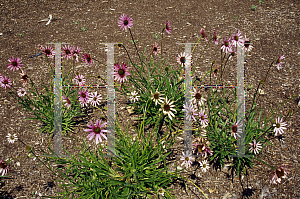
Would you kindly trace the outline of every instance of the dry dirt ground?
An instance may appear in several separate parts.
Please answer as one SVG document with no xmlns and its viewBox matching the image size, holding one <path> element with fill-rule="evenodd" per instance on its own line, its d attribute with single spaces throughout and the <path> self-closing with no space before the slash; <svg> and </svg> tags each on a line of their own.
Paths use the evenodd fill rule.
<svg viewBox="0 0 300 199">
<path fill-rule="evenodd" d="M 131 1 L 125 0 L 101 1 L 1 1 L 0 58 L 1 73 L 11 79 L 16 87 L 20 87 L 18 72 L 11 72 L 6 66 L 10 57 L 20 57 L 27 72 L 41 89 L 40 80 L 48 78 L 47 66 L 43 57 L 30 58 L 28 57 L 39 52 L 38 44 L 44 45 L 48 42 L 67 42 L 73 45 L 81 47 L 83 52 L 90 54 L 101 63 L 97 62 L 91 67 L 87 67 L 82 63 L 77 65 L 76 71 L 86 76 L 98 74 L 105 76 L 106 58 L 105 46 L 99 42 L 122 42 L 126 47 L 135 63 L 138 59 L 129 32 L 121 31 L 117 23 L 118 17 L 124 13 L 133 17 L 134 21 L 132 32 L 135 39 L 139 41 L 137 47 L 140 53 L 146 46 L 148 55 L 155 40 L 153 35 L 160 32 L 164 26 L 166 21 L 170 21 L 173 30 L 171 35 L 164 34 L 163 47 L 163 58 L 168 58 L 166 65 L 170 65 L 175 68 L 179 67 L 175 58 L 177 54 L 184 51 L 184 47 L 175 42 L 191 42 L 196 43 L 200 35 L 199 30 L 205 27 L 206 34 L 211 37 L 215 29 L 221 43 L 221 38 L 230 36 L 238 29 L 254 43 L 254 48 L 249 54 L 245 68 L 245 86 L 254 85 L 255 88 L 266 73 L 270 62 L 277 58 L 282 52 L 285 56 L 283 67 L 279 72 L 274 66 L 269 72 L 267 83 L 263 88 L 264 94 L 260 96 L 258 104 L 264 109 L 263 115 L 270 116 L 270 108 L 275 109 L 283 102 L 292 96 L 299 95 L 299 83 L 300 79 L 299 66 L 300 61 L 299 26 L 300 20 L 298 0 L 280 0 L 276 1 L 266 0 L 261 4 L 253 0 L 242 0 L 162 1 Z M 211 169 L 206 173 L 202 173 L 196 164 L 185 175 L 200 187 L 209 198 L 300 198 L 299 175 L 299 162 L 300 158 L 299 147 L 300 136 L 299 129 L 299 112 L 287 121 L 288 127 L 281 142 L 277 139 L 272 139 L 273 146 L 268 146 L 261 157 L 266 162 L 275 166 L 285 163 L 290 165 L 291 169 L 287 179 L 278 185 L 269 185 L 271 169 L 260 162 L 254 162 L 255 167 L 249 170 L 249 176 L 243 176 L 241 180 L 234 178 L 233 183 L 225 167 L 221 172 Z M 9 177 L 1 180 L 0 191 L 0 198 L 35 198 L 32 193 L 37 192 L 47 196 L 54 196 L 59 186 L 53 182 L 53 175 L 43 166 L 37 167 L 39 162 L 28 157 L 23 144 L 19 142 L 9 144 L 6 138 L 7 133 L 15 133 L 25 144 L 46 150 L 45 136 L 37 134 L 41 122 L 23 120 L 32 116 L 17 105 L 15 100 L 7 93 L 9 89 L 0 88 L 1 119 L 0 142 L 0 159 L 17 158 L 9 163 L 10 168 Z M 194 74 L 200 77 L 209 69 L 212 60 L 220 61 L 220 46 L 210 44 Z M 173 194 L 179 198 L 205 198 L 201 192 L 188 182 L 188 190 L 179 183 L 172 184 Z M 116 110 L 119 114 L 123 128 L 132 117 L 125 109 L 127 99 L 116 96 Z M 226 82 L 231 85 L 235 84 L 236 72 L 235 62 L 231 61 L 224 76 Z M 299 96 L 278 109 L 277 113 L 282 113 L 285 117 L 289 109 L 296 110 Z M 129 62 L 124 50 L 115 48 L 115 62 Z M 88 135 L 83 131 L 88 123 L 80 123 L 75 129 L 74 135 L 84 139 Z M 255 89 L 246 91 L 246 109 L 249 109 L 254 92 Z M 72 154 L 71 146 L 77 144 L 69 138 L 63 138 L 64 145 Z M 201 41 L 194 53 L 196 61 L 204 48 L 205 42 Z M 178 140 L 173 152 L 179 154 L 183 147 L 182 141 Z M 99 116 L 96 111 L 87 116 L 86 121 L 95 121 Z M 52 22 L 46 26 L 46 22 L 37 23 L 50 15 L 54 16 Z M 174 162 L 181 163 L 178 157 L 171 163 L 170 170 L 174 169 Z M 95 79 L 88 79 L 88 84 L 99 84 Z M 251 10 L 251 5 L 257 5 L 256 11 Z M 105 96 L 106 90 L 98 89 Z M 206 85 L 208 79 L 204 79 Z"/>
</svg>

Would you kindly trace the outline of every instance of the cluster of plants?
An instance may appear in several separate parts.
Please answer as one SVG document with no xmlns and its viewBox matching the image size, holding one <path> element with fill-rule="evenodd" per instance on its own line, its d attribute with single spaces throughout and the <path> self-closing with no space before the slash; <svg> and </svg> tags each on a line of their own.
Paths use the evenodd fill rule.
<svg viewBox="0 0 300 199">
<path fill-rule="evenodd" d="M 105 130 L 106 122 L 100 119 L 87 125 L 88 129 L 84 130 L 90 143 L 95 137 L 96 150 L 92 151 L 83 138 L 83 143 L 78 154 L 70 154 L 64 149 L 69 158 L 59 156 L 49 147 L 52 154 L 48 154 L 42 150 L 43 155 L 37 156 L 33 147 L 26 144 L 15 134 L 8 134 L 6 139 L 13 144 L 17 140 L 26 146 L 26 151 L 46 165 L 46 161 L 60 165 L 56 168 L 47 167 L 54 174 L 60 177 L 61 187 L 65 190 L 58 197 L 66 198 L 80 196 L 80 198 L 150 198 L 154 195 L 166 198 L 176 198 L 171 193 L 170 186 L 172 182 L 180 180 L 192 182 L 181 174 L 198 159 L 201 166 L 201 172 L 207 172 L 212 165 L 216 168 L 224 167 L 225 162 L 231 160 L 231 167 L 232 175 L 246 173 L 246 169 L 252 167 L 254 158 L 271 167 L 272 171 L 271 183 L 279 183 L 288 175 L 288 165 L 283 164 L 277 167 L 265 163 L 259 158 L 263 153 L 265 147 L 270 144 L 268 135 L 280 136 L 285 132 L 289 115 L 283 119 L 282 113 L 278 117 L 274 114 L 285 102 L 272 112 L 268 118 L 261 118 L 262 110 L 257 110 L 255 101 L 259 87 L 265 84 L 269 72 L 275 64 L 280 71 L 285 56 L 281 55 L 271 62 L 265 77 L 258 85 L 252 101 L 252 108 L 246 111 L 245 130 L 245 156 L 237 156 L 236 147 L 237 140 L 241 138 L 243 121 L 237 121 L 236 109 L 231 107 L 237 99 L 236 89 L 229 90 L 225 88 L 220 92 L 211 88 L 208 96 L 197 87 L 208 74 L 212 85 L 212 77 L 216 84 L 222 83 L 222 76 L 229 60 L 236 57 L 238 45 L 247 53 L 253 48 L 252 43 L 238 31 L 231 36 L 219 43 L 216 30 L 210 39 L 201 28 L 198 44 L 202 38 L 206 43 L 204 50 L 194 67 L 194 48 L 191 55 L 181 52 L 176 59 L 179 67 L 165 66 L 166 60 L 155 63 L 155 57 L 162 59 L 162 46 L 164 30 L 171 35 L 172 27 L 168 20 L 163 28 L 160 46 L 155 42 L 151 51 L 151 57 L 144 58 L 146 48 L 140 56 L 131 30 L 134 20 L 123 13 L 118 22 L 119 26 L 125 31 L 129 30 L 134 45 L 139 58 L 140 64 L 133 63 L 128 53 L 129 63 L 114 63 L 115 86 L 117 93 L 129 98 L 135 114 L 139 115 L 138 126 L 133 128 L 138 136 L 134 138 L 128 134 L 128 125 L 125 133 L 116 116 L 116 153 L 112 156 L 106 153 L 103 144 L 107 139 L 108 130 Z M 11 89 L 10 93 L 24 110 L 32 112 L 36 117 L 27 119 L 34 119 L 43 122 L 43 126 L 39 131 L 48 133 L 50 140 L 53 136 L 54 128 L 54 115 L 53 108 L 54 100 L 53 85 L 54 69 L 50 61 L 55 55 L 53 48 L 47 45 L 39 47 L 46 58 L 49 71 L 49 86 L 43 84 L 44 91 L 40 93 L 24 68 L 20 58 L 9 58 L 8 68 L 14 71 L 21 69 L 22 88 L 17 89 L 18 85 L 13 85 L 8 77 L 0 75 L 0 83 L 3 88 Z M 66 135 L 73 132 L 75 124 L 74 118 L 87 115 L 87 107 L 98 109 L 104 113 L 105 109 L 100 104 L 102 97 L 91 89 L 70 88 L 66 87 L 63 91 L 62 101 L 64 105 L 62 109 L 62 134 Z M 105 82 L 101 75 L 85 76 L 75 72 L 75 66 L 81 59 L 88 66 L 93 65 L 96 60 L 89 55 L 81 52 L 81 48 L 64 44 L 62 49 L 63 63 L 63 74 L 68 64 L 68 69 L 62 80 L 64 86 L 74 83 L 80 87 L 85 85 L 86 77 L 93 77 Z M 189 61 L 194 72 L 210 42 L 221 46 L 221 60 L 211 62 L 210 69 L 204 77 L 193 80 L 192 85 L 191 99 L 185 104 L 185 75 L 185 67 Z M 192 121 L 195 139 L 192 145 L 193 151 L 185 151 L 181 157 L 183 169 L 175 169 L 172 173 L 166 164 L 166 159 L 170 154 L 178 135 L 183 134 L 182 125 L 184 121 Z M 9 171 L 9 163 L 12 159 L 4 161 L 0 158 L 0 173 L 4 178 Z M 117 44 L 121 48 L 127 50 L 123 44 Z M 33 93 L 32 98 L 27 92 Z M 194 184 L 206 197 L 200 188 Z"/>
</svg>

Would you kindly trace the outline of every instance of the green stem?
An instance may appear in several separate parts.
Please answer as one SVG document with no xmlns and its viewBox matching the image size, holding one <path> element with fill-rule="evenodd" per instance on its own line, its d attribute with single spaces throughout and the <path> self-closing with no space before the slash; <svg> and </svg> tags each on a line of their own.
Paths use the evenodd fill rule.
<svg viewBox="0 0 300 199">
<path fill-rule="evenodd" d="M 135 47 L 140 60 L 141 61 L 142 61 L 137 48 L 132 34 L 131 31 L 131 30 L 132 29 L 128 28 L 130 32 L 133 42 Z"/>
</svg>

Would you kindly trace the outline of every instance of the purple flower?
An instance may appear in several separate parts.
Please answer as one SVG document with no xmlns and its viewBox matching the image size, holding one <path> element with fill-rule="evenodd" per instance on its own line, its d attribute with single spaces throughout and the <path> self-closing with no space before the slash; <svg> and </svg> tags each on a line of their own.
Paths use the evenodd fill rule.
<svg viewBox="0 0 300 199">
<path fill-rule="evenodd" d="M 86 54 L 83 54 L 82 59 L 82 61 L 85 61 L 87 65 L 90 65 L 90 67 L 93 63 L 93 61 L 90 55 Z"/>
<path fill-rule="evenodd" d="M 7 173 L 8 173 L 9 169 L 9 168 L 5 161 L 1 159 L 0 160 L 0 175 L 3 176 Z"/>
<path fill-rule="evenodd" d="M 200 33 L 206 42 L 207 40 L 208 42 L 208 40 L 205 33 L 203 28 L 201 28 Z"/>
<path fill-rule="evenodd" d="M 277 62 L 277 66 L 278 70 L 280 70 L 282 66 L 282 65 L 281 61 L 285 58 L 284 55 L 281 54 L 278 59 Z"/>
<path fill-rule="evenodd" d="M 118 22 L 119 25 L 117 25 L 122 27 L 119 29 L 122 29 L 126 31 L 128 27 L 130 29 L 133 25 L 132 21 L 133 23 L 133 19 L 130 17 L 126 17 L 128 16 L 124 14 L 119 17 L 120 20 Z"/>
<path fill-rule="evenodd" d="M 276 124 L 274 124 L 272 125 L 276 128 L 274 128 L 275 135 L 276 137 L 278 133 L 281 134 L 285 133 L 284 132 L 284 129 L 288 129 L 287 128 L 283 126 L 287 126 L 286 122 L 283 122 L 283 118 L 279 119 L 281 118 L 279 116 L 276 120 Z"/>
<path fill-rule="evenodd" d="M 242 47 L 244 44 L 244 40 L 241 38 L 244 36 L 241 36 L 241 32 L 238 30 L 231 38 L 231 42 L 233 46 L 237 47 L 238 46 Z"/>
<path fill-rule="evenodd" d="M 13 58 L 9 58 L 8 61 L 11 63 L 7 65 L 9 69 L 10 67 L 11 69 L 9 70 L 13 70 L 14 71 L 19 69 L 20 67 L 20 70 L 22 65 L 23 67 L 23 64 L 21 64 L 22 62 L 18 56 L 17 58 L 11 57 Z"/>
<path fill-rule="evenodd" d="M 42 50 L 42 53 L 46 55 L 50 58 L 54 58 L 53 57 L 55 54 L 55 52 L 51 46 L 44 45 L 46 46 L 44 47 L 41 45 L 39 45 L 41 50 Z"/>
<path fill-rule="evenodd" d="M 183 105 L 184 107 L 183 111 L 184 110 L 186 114 L 186 120 L 191 121 L 193 117 L 193 119 L 195 120 L 193 121 L 197 121 L 195 117 L 194 116 L 198 115 L 199 114 L 195 113 L 197 110 L 196 108 L 195 110 L 191 101 L 190 104 L 186 103 L 186 105 Z"/>
<path fill-rule="evenodd" d="M 185 164 L 185 165 L 187 168 L 191 166 L 192 165 L 192 161 L 194 161 L 194 157 L 193 159 L 192 154 L 187 151 L 185 155 L 184 152 L 182 152 L 183 156 L 181 156 L 181 160 L 185 161 L 181 164 L 181 166 Z"/>
<path fill-rule="evenodd" d="M 222 47 L 220 48 L 224 51 L 223 52 L 230 54 L 232 52 L 232 48 L 230 38 L 226 39 L 226 36 L 223 41 Z"/>
<path fill-rule="evenodd" d="M 262 147 L 260 143 L 258 142 L 257 144 L 255 139 L 254 138 L 253 143 L 249 143 L 250 147 L 249 150 L 250 152 L 254 151 L 255 155 L 256 154 L 260 153 L 258 152 Z"/>
<path fill-rule="evenodd" d="M 62 51 L 62 56 L 63 54 L 66 60 L 67 58 L 67 61 L 70 57 L 71 59 L 73 55 L 72 54 L 72 48 L 68 45 L 69 46 L 64 45 L 66 46 L 62 47 L 63 53 Z"/>
<path fill-rule="evenodd" d="M 11 79 L 7 79 L 9 78 L 5 76 L 6 77 L 2 77 L 0 80 L 0 84 L 3 88 L 7 89 L 5 88 L 8 87 L 10 88 L 12 84 L 10 80 Z"/>
<path fill-rule="evenodd" d="M 86 137 L 90 139 L 88 140 L 92 140 L 95 136 L 96 142 L 96 144 L 98 144 L 100 139 L 100 142 L 102 142 L 101 136 L 105 138 L 107 141 L 107 137 L 101 132 L 107 132 L 109 131 L 105 130 L 100 129 L 108 123 L 103 123 L 101 126 L 101 121 L 97 120 L 96 122 L 96 126 L 94 125 L 92 121 L 90 121 L 91 123 L 91 125 L 87 125 L 87 126 L 92 129 L 86 129 L 83 131 L 88 132 L 93 132 L 91 133 Z"/>
<path fill-rule="evenodd" d="M 235 139 L 237 139 L 237 137 L 241 137 L 242 136 L 237 133 L 242 133 L 242 129 L 239 129 L 242 127 L 242 123 L 241 125 L 239 121 L 238 123 L 234 123 L 231 129 L 231 135 L 234 136 Z"/>
<path fill-rule="evenodd" d="M 166 28 L 165 29 L 168 34 L 171 34 L 172 28 L 171 27 L 173 26 L 171 26 L 169 21 L 166 21 Z"/>
<path fill-rule="evenodd" d="M 213 36 L 214 42 L 217 46 L 218 45 L 217 36 L 216 37 L 216 32 L 215 30 Z"/>
<path fill-rule="evenodd" d="M 115 70 L 113 74 L 115 77 L 115 81 L 119 81 L 120 83 L 125 82 L 125 79 L 127 82 L 127 77 L 125 77 L 131 75 L 131 73 L 129 71 L 130 68 L 127 68 L 126 64 L 124 63 L 123 62 L 121 67 L 117 62 L 114 66 L 114 70 Z"/>
</svg>

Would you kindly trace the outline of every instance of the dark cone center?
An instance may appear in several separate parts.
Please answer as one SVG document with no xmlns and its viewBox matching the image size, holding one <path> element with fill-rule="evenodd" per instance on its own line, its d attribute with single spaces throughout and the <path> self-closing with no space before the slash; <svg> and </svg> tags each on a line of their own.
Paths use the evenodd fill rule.
<svg viewBox="0 0 300 199">
<path fill-rule="evenodd" d="M 235 134 L 237 131 L 237 127 L 235 125 L 233 128 L 232 126 L 232 130 Z"/>
<path fill-rule="evenodd" d="M 12 64 L 13 66 L 17 66 L 18 64 L 18 63 L 14 61 L 13 63 L 12 61 Z"/>
<path fill-rule="evenodd" d="M 181 63 L 185 63 L 185 57 L 181 57 L 180 59 Z"/>
<path fill-rule="evenodd" d="M 164 106 L 164 110 L 168 112 L 169 110 L 170 112 L 170 105 L 166 104 Z"/>
<path fill-rule="evenodd" d="M 123 75 L 125 74 L 125 70 L 123 69 L 119 69 L 118 74 L 122 76 Z"/>
<path fill-rule="evenodd" d="M 159 94 L 157 93 L 154 94 L 154 99 L 159 99 Z"/>
<path fill-rule="evenodd" d="M 46 49 L 45 52 L 48 56 L 49 55 L 51 54 L 51 51 L 48 49 Z"/>
<path fill-rule="evenodd" d="M 195 96 L 196 99 L 199 100 L 201 99 L 202 95 L 200 93 L 196 93 Z"/>
<path fill-rule="evenodd" d="M 124 24 L 125 26 L 128 25 L 129 21 L 128 23 L 128 20 L 124 20 Z"/>
<path fill-rule="evenodd" d="M 98 127 L 95 127 L 94 131 L 97 135 L 98 134 L 101 132 L 101 129 Z"/>
</svg>

